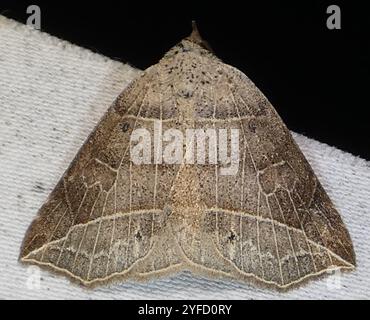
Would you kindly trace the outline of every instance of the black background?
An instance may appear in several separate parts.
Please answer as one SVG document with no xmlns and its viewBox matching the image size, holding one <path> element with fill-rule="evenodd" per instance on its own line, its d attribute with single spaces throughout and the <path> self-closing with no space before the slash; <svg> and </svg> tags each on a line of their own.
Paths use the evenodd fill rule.
<svg viewBox="0 0 370 320">
<path fill-rule="evenodd" d="M 189 1 L 174 1 L 166 3 L 123 1 L 0 1 L 0 13 L 24 23 L 27 18 L 26 9 L 29 4 L 38 4 L 41 9 L 41 22 L 42 30 L 58 37 L 142 69 L 156 63 L 168 49 L 191 32 L 191 20 L 196 20 L 202 37 L 208 41 L 218 57 L 247 74 L 270 100 L 290 129 L 370 160 L 370 148 L 368 128 L 368 118 L 370 83 L 370 14 L 365 1 L 297 1 L 245 1 L 238 3 L 225 0 L 221 2 Z M 339 4 L 342 14 L 342 30 L 329 30 L 326 26 L 326 8 L 331 4 Z"/>
</svg>

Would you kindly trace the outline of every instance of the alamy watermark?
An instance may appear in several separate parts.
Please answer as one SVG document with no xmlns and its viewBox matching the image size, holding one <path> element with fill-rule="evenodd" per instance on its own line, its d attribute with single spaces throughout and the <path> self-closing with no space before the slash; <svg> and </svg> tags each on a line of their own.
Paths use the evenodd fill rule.
<svg viewBox="0 0 370 320">
<path fill-rule="evenodd" d="M 163 132 L 162 121 L 156 120 L 153 125 L 153 131 L 143 128 L 136 129 L 131 133 L 130 142 L 130 154 L 131 160 L 135 165 L 148 164 L 199 164 L 197 165 L 211 164 L 218 165 L 220 175 L 236 175 L 239 168 L 239 129 L 207 128 L 208 129 L 190 128 L 185 129 L 185 135 L 182 130 L 170 128 Z"/>
<path fill-rule="evenodd" d="M 329 15 L 326 21 L 326 25 L 328 29 L 333 30 L 337 29 L 341 29 L 341 10 L 339 6 L 334 4 L 327 7 L 326 12 Z M 26 22 L 27 25 L 31 26 L 36 29 L 40 30 L 41 28 L 41 10 L 39 6 L 37 5 L 29 5 L 26 11 L 29 15 Z"/>
<path fill-rule="evenodd" d="M 36 29 L 39 30 L 41 29 L 41 10 L 39 6 L 35 5 L 31 5 L 29 6 L 28 6 L 26 11 L 29 15 L 26 22 L 27 25 L 31 26 Z"/>
<path fill-rule="evenodd" d="M 336 29 L 341 29 L 341 11 L 339 6 L 337 5 L 331 5 L 327 7 L 326 13 L 331 15 L 328 16 L 326 24 L 327 24 L 327 28 L 331 30 Z"/>
<path fill-rule="evenodd" d="M 328 274 L 332 275 L 326 279 L 326 285 L 328 290 L 333 291 L 340 290 L 342 287 L 342 274 L 340 270 L 338 269 L 330 269 L 332 270 L 327 270 L 327 274 Z"/>
<path fill-rule="evenodd" d="M 41 288 L 41 279 L 40 268 L 36 266 L 29 266 L 27 269 L 27 274 L 26 285 L 27 289 L 32 290 L 40 290 Z"/>
</svg>

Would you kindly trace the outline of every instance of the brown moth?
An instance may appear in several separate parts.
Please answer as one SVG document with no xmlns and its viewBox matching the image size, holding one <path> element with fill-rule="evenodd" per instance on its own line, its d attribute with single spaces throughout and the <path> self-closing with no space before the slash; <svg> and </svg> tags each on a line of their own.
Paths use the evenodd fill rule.
<svg viewBox="0 0 370 320">
<path fill-rule="evenodd" d="M 219 60 L 210 50 L 194 28 L 193 33 L 167 52 L 159 63 L 148 68 L 121 93 L 89 137 L 29 228 L 22 246 L 20 258 L 22 262 L 35 264 L 63 274 L 85 286 L 101 285 L 111 281 L 131 279 L 138 280 L 150 279 L 184 270 L 215 277 L 232 278 L 247 282 L 252 282 L 283 290 L 325 274 L 332 269 L 349 270 L 355 269 L 355 256 L 350 236 L 339 215 L 290 133 L 268 100 L 243 73 Z M 238 169 L 233 175 L 224 175 L 219 161 L 198 163 L 182 162 L 166 163 L 159 152 L 165 138 L 154 138 L 154 152 L 151 145 L 142 150 L 152 162 L 137 164 L 130 157 L 132 146 L 131 135 L 140 127 L 153 136 L 155 123 L 159 124 L 162 132 L 171 129 L 184 134 L 187 129 L 239 130 L 239 139 L 236 146 L 240 148 Z M 226 143 L 231 143 L 231 138 L 227 135 Z"/>
</svg>

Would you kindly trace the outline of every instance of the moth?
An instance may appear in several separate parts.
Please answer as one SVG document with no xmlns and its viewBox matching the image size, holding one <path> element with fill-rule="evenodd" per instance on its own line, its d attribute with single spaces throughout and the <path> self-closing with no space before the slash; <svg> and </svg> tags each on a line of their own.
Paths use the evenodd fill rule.
<svg viewBox="0 0 370 320">
<path fill-rule="evenodd" d="M 215 278 L 231 278 L 280 290 L 284 290 L 326 274 L 331 270 L 346 271 L 355 269 L 355 255 L 349 233 L 325 191 L 285 125 L 271 104 L 246 75 L 232 66 L 225 64 L 212 53 L 194 26 L 192 34 L 170 49 L 158 63 L 148 68 L 120 94 L 88 138 L 28 229 L 22 245 L 20 257 L 21 262 L 34 264 L 62 274 L 89 288 L 120 280 L 147 280 L 185 270 Z M 188 151 L 182 152 L 185 145 L 194 149 L 201 147 L 201 140 L 193 140 L 189 145 L 188 130 L 205 133 L 207 144 L 212 146 L 199 163 Z M 236 169 L 227 174 L 221 170 L 236 163 Z M 139 159 L 132 159 L 132 152 L 136 147 L 136 155 Z M 155 135 L 158 130 L 165 134 Z M 147 137 L 150 143 L 142 142 Z"/>
</svg>

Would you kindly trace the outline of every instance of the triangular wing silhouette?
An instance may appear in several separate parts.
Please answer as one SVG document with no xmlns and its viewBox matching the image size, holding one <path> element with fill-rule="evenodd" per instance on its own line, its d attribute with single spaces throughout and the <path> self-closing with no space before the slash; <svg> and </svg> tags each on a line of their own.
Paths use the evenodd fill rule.
<svg viewBox="0 0 370 320">
<path fill-rule="evenodd" d="M 159 63 L 147 69 L 123 91 L 87 140 L 29 228 L 21 250 L 21 261 L 36 264 L 64 274 L 86 286 L 94 286 L 111 280 L 150 278 L 185 269 L 218 277 L 229 277 L 256 282 L 280 289 L 284 289 L 332 269 L 354 269 L 355 257 L 350 237 L 341 219 L 288 130 L 267 99 L 243 73 L 221 61 L 206 49 L 198 34 L 194 33 L 169 51 Z M 136 165 L 130 157 L 130 137 L 135 129 L 144 129 L 155 137 L 155 123 L 160 123 L 162 132 L 172 128 L 184 133 L 189 128 L 239 130 L 240 161 L 238 169 L 234 175 L 221 175 L 219 162 L 197 164 L 157 162 L 158 154 L 150 154 L 151 163 Z"/>
</svg>

